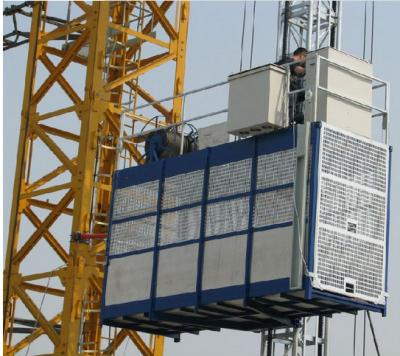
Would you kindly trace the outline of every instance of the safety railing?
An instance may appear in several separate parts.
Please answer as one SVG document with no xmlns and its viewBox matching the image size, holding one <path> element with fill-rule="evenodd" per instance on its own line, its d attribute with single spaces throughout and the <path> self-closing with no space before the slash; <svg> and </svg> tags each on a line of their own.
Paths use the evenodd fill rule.
<svg viewBox="0 0 400 356">
<path fill-rule="evenodd" d="M 296 64 L 303 63 L 305 61 L 295 61 L 281 65 L 286 68 L 286 80 L 287 98 L 289 104 L 290 97 L 303 92 L 306 99 L 313 97 L 313 117 L 310 121 L 317 121 L 318 100 L 318 96 L 321 91 L 326 93 L 329 95 L 364 109 L 371 111 L 371 118 L 376 118 L 381 117 L 382 121 L 382 130 L 385 134 L 384 143 L 388 145 L 389 131 L 389 104 L 390 90 L 388 82 L 373 76 L 368 75 L 342 65 L 332 60 L 317 54 L 315 58 L 316 74 L 314 83 L 307 83 L 307 86 L 303 88 L 295 90 L 290 90 L 291 72 L 290 67 Z M 362 79 L 370 80 L 373 92 L 372 99 L 373 103 L 374 92 L 380 88 L 384 88 L 384 92 L 383 107 L 376 106 L 367 104 L 355 99 L 334 91 L 325 87 L 320 84 L 320 75 L 321 61 L 327 62 L 329 64 L 346 72 Z M 287 111 L 287 123 L 292 120 L 289 116 L 289 108 Z M 306 79 L 309 79 L 306 74 Z"/>
<path fill-rule="evenodd" d="M 382 118 L 382 134 L 384 131 L 384 143 L 388 144 L 389 118 L 389 83 L 374 76 L 368 75 L 347 67 L 330 59 L 324 57 L 320 55 L 315 55 L 315 76 L 313 84 L 309 82 L 309 78 L 306 73 L 306 87 L 294 90 L 290 89 L 291 74 L 290 67 L 300 63 L 304 63 L 304 61 L 295 61 L 281 65 L 286 69 L 286 86 L 287 104 L 289 107 L 290 97 L 304 93 L 305 99 L 313 98 L 312 105 L 314 105 L 311 118 L 305 118 L 306 121 L 317 121 L 318 104 L 318 96 L 322 92 L 356 106 L 371 111 L 371 118 Z M 348 73 L 361 79 L 370 80 L 373 92 L 373 98 L 376 91 L 382 88 L 384 89 L 383 106 L 378 106 L 370 105 L 325 87 L 320 84 L 320 74 L 321 62 L 325 62 Z M 183 154 L 185 134 L 185 128 L 194 122 L 213 117 L 228 112 L 228 108 L 222 109 L 186 119 L 176 123 L 168 124 L 160 122 L 156 127 L 149 129 L 130 135 L 119 136 L 117 149 L 122 150 L 123 142 L 134 143 L 136 138 L 137 139 L 158 131 L 175 128 L 178 136 L 180 136 L 180 152 Z M 168 97 L 138 106 L 137 109 L 143 109 L 148 107 L 175 99 L 177 97 L 182 97 L 184 101 L 188 96 L 229 84 L 229 80 L 227 80 L 185 92 L 177 96 Z M 148 121 L 143 121 L 139 115 L 133 113 L 128 110 L 123 110 L 122 115 L 135 116 L 135 120 L 141 121 L 147 125 Z M 289 117 L 289 110 L 287 110 L 287 122 L 289 123 L 294 119 Z"/>
</svg>

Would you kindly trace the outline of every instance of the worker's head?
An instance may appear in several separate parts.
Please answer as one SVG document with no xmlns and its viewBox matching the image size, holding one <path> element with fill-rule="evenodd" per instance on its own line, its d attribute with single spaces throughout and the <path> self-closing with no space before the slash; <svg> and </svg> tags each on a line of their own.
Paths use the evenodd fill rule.
<svg viewBox="0 0 400 356">
<path fill-rule="evenodd" d="M 293 59 L 296 61 L 304 61 L 306 57 L 307 53 L 307 49 L 306 49 L 302 47 L 298 47 L 293 53 Z"/>
</svg>

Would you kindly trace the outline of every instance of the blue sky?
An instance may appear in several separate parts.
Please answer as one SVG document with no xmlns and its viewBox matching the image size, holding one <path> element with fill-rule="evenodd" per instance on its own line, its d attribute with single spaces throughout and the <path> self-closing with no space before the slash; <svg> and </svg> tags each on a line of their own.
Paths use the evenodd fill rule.
<svg viewBox="0 0 400 356">
<path fill-rule="evenodd" d="M 396 135 L 400 134 L 400 84 L 399 65 L 400 51 L 397 38 L 400 9 L 400 2 L 390 2 L 378 1 L 376 5 L 376 13 L 374 43 L 374 75 L 390 82 L 391 86 L 391 117 L 390 142 L 393 146 L 393 155 L 389 271 L 389 300 L 388 315 L 385 319 L 378 315 L 372 315 L 382 355 L 389 356 L 398 356 L 400 348 L 400 339 L 398 335 L 398 318 L 400 314 L 400 279 L 397 272 L 400 268 L 399 216 L 400 208 L 399 190 L 400 172 L 399 156 L 400 148 Z M 186 89 L 192 89 L 225 80 L 228 75 L 239 70 L 243 2 L 215 2 L 199 1 L 191 3 L 191 9 L 186 72 Z M 27 50 L 25 46 L 5 52 L 3 62 L 4 77 L 3 88 L 3 123 L 4 217 L 4 241 L 7 236 L 8 222 L 12 196 L 12 192 L 23 90 Z M 260 343 L 259 334 L 228 331 L 217 332 L 202 332 L 200 336 L 184 335 L 181 342 L 177 344 L 168 339 L 166 346 L 166 355 L 182 356 L 219 355 L 242 356 L 258 355 Z M 275 61 L 277 2 L 257 2 L 253 67 Z M 361 58 L 363 46 L 363 22 L 364 6 L 363 2 L 349 2 L 344 2 L 343 21 L 342 50 Z M 331 355 L 350 355 L 352 350 L 353 316 L 345 315 L 336 315 L 332 320 L 330 326 L 330 347 Z M 187 101 L 185 111 L 187 118 L 227 107 L 227 88 L 219 88 L 212 92 Z M 251 26 L 247 27 L 245 39 L 244 58 L 244 70 L 249 67 Z M 358 318 L 358 337 L 357 354 L 361 355 L 361 345 L 362 319 L 361 314 Z M 367 355 L 375 355 L 371 337 L 368 330 Z M 60 15 L 66 12 L 66 3 L 61 2 L 57 5 Z M 31 354 L 41 349 L 39 345 L 31 348 Z M 248 3 L 247 14 L 252 12 L 252 4 Z M 10 23 L 6 21 L 4 31 L 8 31 Z M 128 346 L 127 351 L 133 350 L 132 346 Z"/>
</svg>

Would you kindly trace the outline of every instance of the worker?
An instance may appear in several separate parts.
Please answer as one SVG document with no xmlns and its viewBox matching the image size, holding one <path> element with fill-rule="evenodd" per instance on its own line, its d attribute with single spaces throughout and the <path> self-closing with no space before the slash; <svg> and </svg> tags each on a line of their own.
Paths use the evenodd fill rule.
<svg viewBox="0 0 400 356">
<path fill-rule="evenodd" d="M 299 62 L 301 63 L 296 63 L 290 66 L 290 91 L 298 90 L 303 88 L 303 84 L 305 73 L 305 61 L 307 53 L 307 49 L 300 47 L 293 52 L 293 56 L 288 58 L 284 58 L 275 64 L 280 65 L 287 64 L 293 62 Z M 299 124 L 303 124 L 304 120 L 303 105 L 305 96 L 303 91 L 299 93 L 291 94 L 289 97 L 289 116 L 290 124 L 293 124 L 295 122 Z"/>
</svg>

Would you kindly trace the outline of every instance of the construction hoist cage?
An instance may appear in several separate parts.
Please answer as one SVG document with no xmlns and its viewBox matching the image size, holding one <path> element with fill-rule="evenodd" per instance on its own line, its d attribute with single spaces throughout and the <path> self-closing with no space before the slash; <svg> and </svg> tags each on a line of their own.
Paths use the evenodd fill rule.
<svg viewBox="0 0 400 356">
<path fill-rule="evenodd" d="M 387 282 L 386 284 L 390 147 L 317 121 L 309 126 L 311 130 L 308 194 L 308 212 L 303 223 L 307 236 L 302 245 L 304 269 L 294 272 L 296 247 L 299 237 L 295 230 L 296 208 L 295 189 L 300 130 L 289 128 L 137 167 L 118 171 L 114 178 L 113 201 L 110 219 L 112 223 L 109 236 L 102 316 L 105 324 L 178 337 L 180 332 L 195 332 L 206 329 L 225 328 L 256 331 L 260 329 L 295 326 L 303 316 L 332 314 L 338 312 L 369 310 L 386 313 Z M 292 281 L 297 272 L 301 272 L 303 283 L 294 288 Z"/>
</svg>

